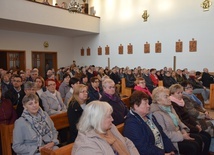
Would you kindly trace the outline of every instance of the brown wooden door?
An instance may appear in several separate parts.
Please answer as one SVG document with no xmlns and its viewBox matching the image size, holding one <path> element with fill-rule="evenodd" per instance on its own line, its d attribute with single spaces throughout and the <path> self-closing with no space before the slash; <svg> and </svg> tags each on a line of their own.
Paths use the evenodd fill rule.
<svg viewBox="0 0 214 155">
<path fill-rule="evenodd" d="M 6 70 L 20 71 L 21 70 L 25 71 L 26 70 L 26 66 L 25 61 L 26 63 L 25 59 L 26 61 L 25 55 L 25 51 L 13 51 L 7 50 L 9 51 L 4 51 L 0 50 L 0 68 L 2 68 Z"/>
<path fill-rule="evenodd" d="M 38 68 L 39 70 L 39 74 L 43 77 L 45 78 L 46 77 L 46 73 L 48 69 L 50 69 L 54 68 L 55 72 L 57 69 L 57 52 L 32 52 L 32 67 L 34 68 Z"/>
</svg>

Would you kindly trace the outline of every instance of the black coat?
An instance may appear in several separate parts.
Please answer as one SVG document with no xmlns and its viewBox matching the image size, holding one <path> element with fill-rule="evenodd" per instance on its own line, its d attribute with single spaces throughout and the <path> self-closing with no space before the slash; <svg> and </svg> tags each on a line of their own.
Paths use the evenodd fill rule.
<svg viewBox="0 0 214 155">
<path fill-rule="evenodd" d="M 99 100 L 100 96 L 98 91 L 96 90 L 90 85 L 88 90 L 89 94 L 88 92 L 89 101 L 88 102 L 94 101 L 95 100 Z"/>
<path fill-rule="evenodd" d="M 15 105 L 22 104 L 22 100 L 25 95 L 25 93 L 23 89 L 22 89 L 18 92 L 13 88 L 9 89 L 6 93 L 5 91 L 5 98 L 10 100 L 12 102 L 13 106 Z"/>
<path fill-rule="evenodd" d="M 77 136 L 78 132 L 77 128 L 76 126 L 83 112 L 83 110 L 80 105 L 76 100 L 75 102 L 73 102 L 69 103 L 68 109 L 67 111 L 69 123 L 70 133 L 70 140 L 69 138 L 68 143 L 73 143 L 75 140 Z"/>
<path fill-rule="evenodd" d="M 111 98 L 105 93 L 103 93 L 101 98 L 100 101 L 105 101 L 107 102 L 112 106 L 113 110 L 112 116 L 114 120 L 113 119 L 113 123 L 115 126 L 120 124 L 123 123 L 124 123 L 124 119 L 126 116 L 128 112 L 128 110 L 124 103 L 123 102 L 117 94 L 113 95 L 113 97 Z"/>
</svg>

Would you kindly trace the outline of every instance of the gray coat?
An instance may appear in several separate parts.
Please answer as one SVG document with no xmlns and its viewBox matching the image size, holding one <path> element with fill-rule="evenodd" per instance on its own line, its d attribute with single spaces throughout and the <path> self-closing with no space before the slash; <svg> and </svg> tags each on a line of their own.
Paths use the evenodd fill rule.
<svg viewBox="0 0 214 155">
<path fill-rule="evenodd" d="M 57 90 L 56 93 L 56 97 L 58 101 L 58 103 L 56 100 L 54 96 L 47 90 L 48 91 L 46 91 L 43 93 L 42 93 L 41 97 L 43 105 L 45 111 L 50 115 L 58 114 L 62 112 L 66 112 L 67 110 L 67 109 L 64 103 L 63 102 L 63 101 L 59 92 Z M 61 110 L 57 109 L 59 108 L 59 103 L 61 107 Z"/>
<path fill-rule="evenodd" d="M 13 150 L 18 154 L 16 155 L 40 155 L 40 153 L 36 153 L 37 151 L 38 144 L 38 140 L 36 132 L 32 129 L 31 124 L 22 117 L 20 117 L 20 118 L 16 120 L 13 132 L 13 147 L 12 145 Z M 55 145 L 59 144 L 59 142 L 57 138 L 58 137 L 58 133 L 55 128 L 53 122 L 50 118 L 46 112 L 44 112 L 46 116 L 46 118 L 45 119 L 52 132 L 53 136 L 53 139 L 47 139 L 55 143 L 54 149 L 59 148 Z M 47 141 L 45 138 L 44 141 Z"/>
<path fill-rule="evenodd" d="M 162 127 L 164 132 L 169 138 L 177 149 L 178 150 L 177 142 L 184 141 L 183 136 L 181 132 L 182 129 L 186 129 L 184 130 L 189 131 L 189 128 L 181 122 L 181 121 L 177 115 L 173 107 L 171 106 L 172 113 L 176 115 L 178 120 L 178 126 L 180 127 L 176 127 L 173 122 L 170 116 L 167 112 L 164 111 L 159 108 L 158 104 L 156 104 L 152 103 L 151 106 L 150 112 L 154 115 L 158 122 L 161 126 Z"/>
<path fill-rule="evenodd" d="M 59 87 L 59 91 L 60 93 L 62 98 L 64 99 L 66 95 L 67 91 L 68 93 L 71 87 L 67 84 L 64 82 L 62 82 Z"/>
<path fill-rule="evenodd" d="M 74 146 L 72 150 L 72 155 L 111 155 L 115 155 L 111 146 L 104 140 L 93 130 L 89 131 L 85 134 L 79 132 L 77 138 L 76 138 Z M 121 141 L 126 147 L 130 154 L 131 155 L 139 155 L 139 154 L 136 148 L 132 142 L 129 139 L 122 136 L 114 125 L 112 125 L 111 131 L 113 135 Z"/>
</svg>

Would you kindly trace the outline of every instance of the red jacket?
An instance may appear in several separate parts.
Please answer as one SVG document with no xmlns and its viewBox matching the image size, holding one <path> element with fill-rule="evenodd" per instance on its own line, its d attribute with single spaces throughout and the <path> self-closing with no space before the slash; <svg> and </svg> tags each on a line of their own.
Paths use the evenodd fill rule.
<svg viewBox="0 0 214 155">
<path fill-rule="evenodd" d="M 0 108 L 0 124 L 13 124 L 17 118 L 17 115 L 14 108 L 13 107 L 11 101 L 7 99 L 1 99 Z"/>
<path fill-rule="evenodd" d="M 159 81 L 157 76 L 153 74 L 150 74 L 150 77 L 152 81 L 154 86 L 158 86 L 158 83 Z"/>
</svg>

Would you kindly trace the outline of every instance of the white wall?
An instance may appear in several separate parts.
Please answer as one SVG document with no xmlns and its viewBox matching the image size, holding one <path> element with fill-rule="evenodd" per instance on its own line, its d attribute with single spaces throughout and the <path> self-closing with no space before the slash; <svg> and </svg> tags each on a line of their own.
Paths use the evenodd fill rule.
<svg viewBox="0 0 214 155">
<path fill-rule="evenodd" d="M 74 39 L 56 36 L 17 32 L 0 30 L 0 49 L 22 50 L 26 50 L 27 56 L 27 68 L 31 67 L 31 50 L 46 51 L 58 51 L 58 67 L 69 65 L 75 59 L 78 65 L 88 65 L 92 64 L 105 67 L 107 64 L 108 57 L 111 59 L 111 67 L 116 65 L 121 67 L 126 66 L 135 67 L 140 65 L 140 66 L 148 68 L 155 67 L 159 69 L 165 66 L 169 67 L 173 67 L 173 56 L 176 56 L 177 60 L 177 68 L 182 68 L 186 67 L 190 69 L 201 70 L 205 67 L 208 67 L 210 71 L 214 71 L 214 19 L 214 5 L 211 6 L 210 11 L 204 13 L 200 5 L 202 0 L 198 1 L 192 0 L 163 0 L 159 1 L 155 0 L 93 0 L 89 1 L 90 6 L 94 6 L 96 11 L 96 16 L 101 16 L 100 35 L 91 35 L 83 37 L 73 38 Z M 103 54 L 105 45 L 110 46 L 110 55 L 108 56 L 104 55 L 98 56 L 97 49 L 99 46 L 103 47 Z M 189 41 L 194 37 L 197 41 L 197 52 L 189 52 Z M 183 43 L 183 53 L 175 53 L 175 43 L 179 38 Z M 80 50 L 83 46 L 84 49 L 91 47 L 91 56 L 80 56 Z M 148 55 L 143 53 L 144 44 L 147 40 L 150 44 L 151 51 Z M 155 53 L 155 44 L 159 40 L 162 44 L 162 53 Z M 147 22 L 143 22 L 142 15 L 144 9 L 148 10 L 150 16 Z M 126 47 L 130 42 L 133 46 L 134 51 L 132 55 L 128 55 L 127 52 Z M 124 49 L 124 55 L 118 55 L 118 46 L 123 43 Z M 44 50 L 43 43 L 45 40 L 49 41 L 49 48 Z M 164 7 L 165 2 L 168 6 L 168 8 Z"/>
<path fill-rule="evenodd" d="M 210 71 L 214 71 L 214 63 L 213 59 L 214 55 L 214 5 L 211 6 L 210 11 L 204 12 L 200 6 L 202 1 L 188 0 L 163 0 L 159 1 L 155 0 L 93 0 L 89 1 L 90 6 L 94 6 L 96 11 L 96 16 L 101 16 L 100 35 L 89 37 L 91 36 L 76 38 L 74 38 L 75 50 L 78 51 L 83 47 L 85 48 L 90 47 L 92 52 L 91 56 L 86 56 L 82 57 L 79 53 L 74 53 L 76 58 L 80 64 L 84 64 L 86 65 L 93 64 L 101 66 L 107 66 L 107 60 L 110 56 L 111 64 L 111 67 L 116 66 L 128 66 L 132 67 L 140 66 L 148 68 L 155 67 L 158 69 L 165 67 L 163 66 L 173 67 L 173 56 L 176 56 L 177 60 L 176 68 L 182 68 L 186 67 L 190 69 L 201 70 L 205 67 L 209 67 Z M 110 46 L 110 54 L 109 56 L 103 55 L 98 57 L 97 50 L 98 46 L 103 46 L 103 52 L 106 45 Z M 189 52 L 189 42 L 194 37 L 197 42 L 197 52 Z M 183 42 L 183 53 L 175 53 L 175 42 L 179 39 Z M 147 40 L 150 44 L 150 54 L 143 54 L 144 44 Z M 162 53 L 155 53 L 155 44 L 159 40 L 162 44 Z M 133 46 L 134 50 L 132 55 L 127 55 L 127 46 L 130 42 Z M 142 15 L 144 10 L 148 10 L 149 17 L 147 22 L 143 22 Z M 123 43 L 124 49 L 124 55 L 118 55 L 118 46 Z"/>
<path fill-rule="evenodd" d="M 47 51 L 54 52 L 58 52 L 58 68 L 64 66 L 70 65 L 74 59 L 73 58 L 72 49 L 73 45 L 72 40 L 71 38 L 62 37 L 49 35 L 45 35 L 29 33 L 16 32 L 12 31 L 8 31 L 0 30 L 0 49 L 3 50 L 22 50 L 26 51 L 26 68 L 32 68 L 31 51 L 42 51 L 49 52 Z M 49 42 L 49 46 L 48 48 L 44 48 L 43 44 L 45 40 Z"/>
</svg>

